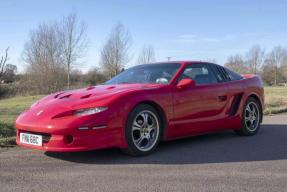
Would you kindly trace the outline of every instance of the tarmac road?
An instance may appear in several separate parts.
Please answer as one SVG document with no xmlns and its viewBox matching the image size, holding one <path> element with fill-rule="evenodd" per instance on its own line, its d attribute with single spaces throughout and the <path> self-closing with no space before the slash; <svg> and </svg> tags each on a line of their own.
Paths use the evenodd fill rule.
<svg viewBox="0 0 287 192">
<path fill-rule="evenodd" d="M 263 191 L 287 191 L 287 114 L 278 115 L 266 117 L 259 133 L 253 137 L 240 137 L 229 131 L 185 139 L 162 143 L 157 151 L 150 156 L 135 158 L 124 155 L 117 149 L 110 149 L 98 151 L 75 153 L 58 154 L 20 148 L 0 149 L 0 192 L 15 191 L 87 191 L 150 191 L 221 191 Z"/>
</svg>

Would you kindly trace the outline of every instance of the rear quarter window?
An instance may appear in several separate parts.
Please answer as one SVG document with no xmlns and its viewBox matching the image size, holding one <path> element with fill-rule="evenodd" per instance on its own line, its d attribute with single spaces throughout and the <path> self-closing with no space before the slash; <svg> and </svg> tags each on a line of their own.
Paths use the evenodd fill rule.
<svg viewBox="0 0 287 192">
<path fill-rule="evenodd" d="M 243 77 L 239 74 L 227 68 L 224 69 L 227 71 L 227 72 L 229 76 L 232 81 L 239 80 L 243 79 Z"/>
<path fill-rule="evenodd" d="M 228 73 L 227 72 L 224 67 L 214 64 L 210 64 L 211 67 L 215 74 L 217 78 L 218 82 L 227 82 L 231 80 L 231 78 L 230 78 Z"/>
</svg>

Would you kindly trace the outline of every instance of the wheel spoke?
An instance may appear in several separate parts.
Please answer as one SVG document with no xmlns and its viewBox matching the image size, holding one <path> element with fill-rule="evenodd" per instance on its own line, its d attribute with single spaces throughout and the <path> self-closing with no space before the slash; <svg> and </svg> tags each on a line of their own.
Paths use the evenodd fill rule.
<svg viewBox="0 0 287 192">
<path fill-rule="evenodd" d="M 254 115 L 256 112 L 255 106 L 252 105 L 251 113 L 252 112 Z"/>
<path fill-rule="evenodd" d="M 142 126 L 140 125 L 135 121 L 134 121 L 133 125 L 132 130 L 141 130 Z"/>
<path fill-rule="evenodd" d="M 143 136 L 142 135 L 139 139 L 135 140 L 135 143 L 139 146 L 142 146 L 140 145 L 141 143 L 145 138 L 144 136 Z"/>
<path fill-rule="evenodd" d="M 149 128 L 152 127 L 156 126 L 156 124 L 155 120 L 151 117 L 150 116 L 151 122 L 152 123 L 147 125 Z M 149 123 L 149 122 L 148 121 L 148 123 Z"/>
<path fill-rule="evenodd" d="M 148 125 L 148 114 L 147 113 L 143 113 L 142 115 L 143 119 L 143 124 L 144 126 Z"/>
<path fill-rule="evenodd" d="M 246 109 L 248 112 L 252 112 L 251 111 L 250 105 L 247 105 Z"/>
<path fill-rule="evenodd" d="M 152 129 L 149 133 L 150 138 L 154 138 L 156 132 L 153 130 Z"/>
<path fill-rule="evenodd" d="M 245 121 L 247 122 L 251 120 L 251 118 L 249 117 L 245 117 Z"/>
<path fill-rule="evenodd" d="M 149 133 L 157 128 L 155 127 L 151 126 L 147 128 L 147 129 Z"/>
<path fill-rule="evenodd" d="M 153 120 L 150 122 L 153 122 L 149 125 L 148 123 L 147 127 L 149 131 L 150 131 L 156 128 L 156 124 L 155 119 L 154 121 L 152 117 L 151 119 Z"/>
</svg>

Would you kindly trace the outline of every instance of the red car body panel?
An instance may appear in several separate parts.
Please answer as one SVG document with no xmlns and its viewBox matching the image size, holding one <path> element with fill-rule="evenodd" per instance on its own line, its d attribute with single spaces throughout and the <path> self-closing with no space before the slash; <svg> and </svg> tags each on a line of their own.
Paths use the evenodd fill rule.
<svg viewBox="0 0 287 192">
<path fill-rule="evenodd" d="M 241 124 L 242 112 L 244 104 L 248 97 L 252 96 L 258 99 L 263 107 L 264 99 L 264 92 L 262 82 L 257 76 L 251 75 L 246 75 L 243 79 L 236 81 L 206 85 L 200 85 L 181 91 L 176 88 L 177 79 L 187 65 L 199 63 L 201 62 L 176 62 L 181 64 L 180 68 L 168 85 L 156 84 L 135 84 L 101 85 L 77 90 L 65 91 L 47 96 L 34 104 L 17 118 L 15 125 L 17 129 L 17 144 L 21 146 L 50 151 L 68 152 L 69 151 L 81 151 L 112 147 L 126 148 L 127 144 L 125 138 L 125 126 L 129 113 L 140 103 L 148 103 L 155 107 L 162 116 L 165 122 L 163 140 L 168 140 L 211 132 L 226 129 L 241 129 Z M 46 139 L 42 146 L 36 146 L 20 143 L 20 132 L 26 132 L 40 134 Z M 68 115 L 73 110 L 104 106 L 109 108 L 107 110 L 93 115 L 82 116 Z M 240 96 L 240 102 L 236 111 L 232 112 L 232 107 L 238 96 Z M 73 136 L 73 142 L 68 142 L 69 135 Z M 82 127 L 87 127 L 87 130 L 78 130 Z"/>
</svg>

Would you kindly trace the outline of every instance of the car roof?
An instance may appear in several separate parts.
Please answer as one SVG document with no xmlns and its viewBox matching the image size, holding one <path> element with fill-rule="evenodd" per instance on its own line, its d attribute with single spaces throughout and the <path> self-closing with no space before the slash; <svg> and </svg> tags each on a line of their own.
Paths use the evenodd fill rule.
<svg viewBox="0 0 287 192">
<path fill-rule="evenodd" d="M 194 61 L 190 60 L 182 60 L 178 61 L 168 61 L 154 62 L 150 64 L 164 64 L 162 63 L 171 64 L 181 64 L 185 65 L 190 64 L 196 64 L 201 63 L 210 64 L 214 64 L 216 63 L 212 63 L 205 61 L 198 61 L 192 60 Z"/>
</svg>

